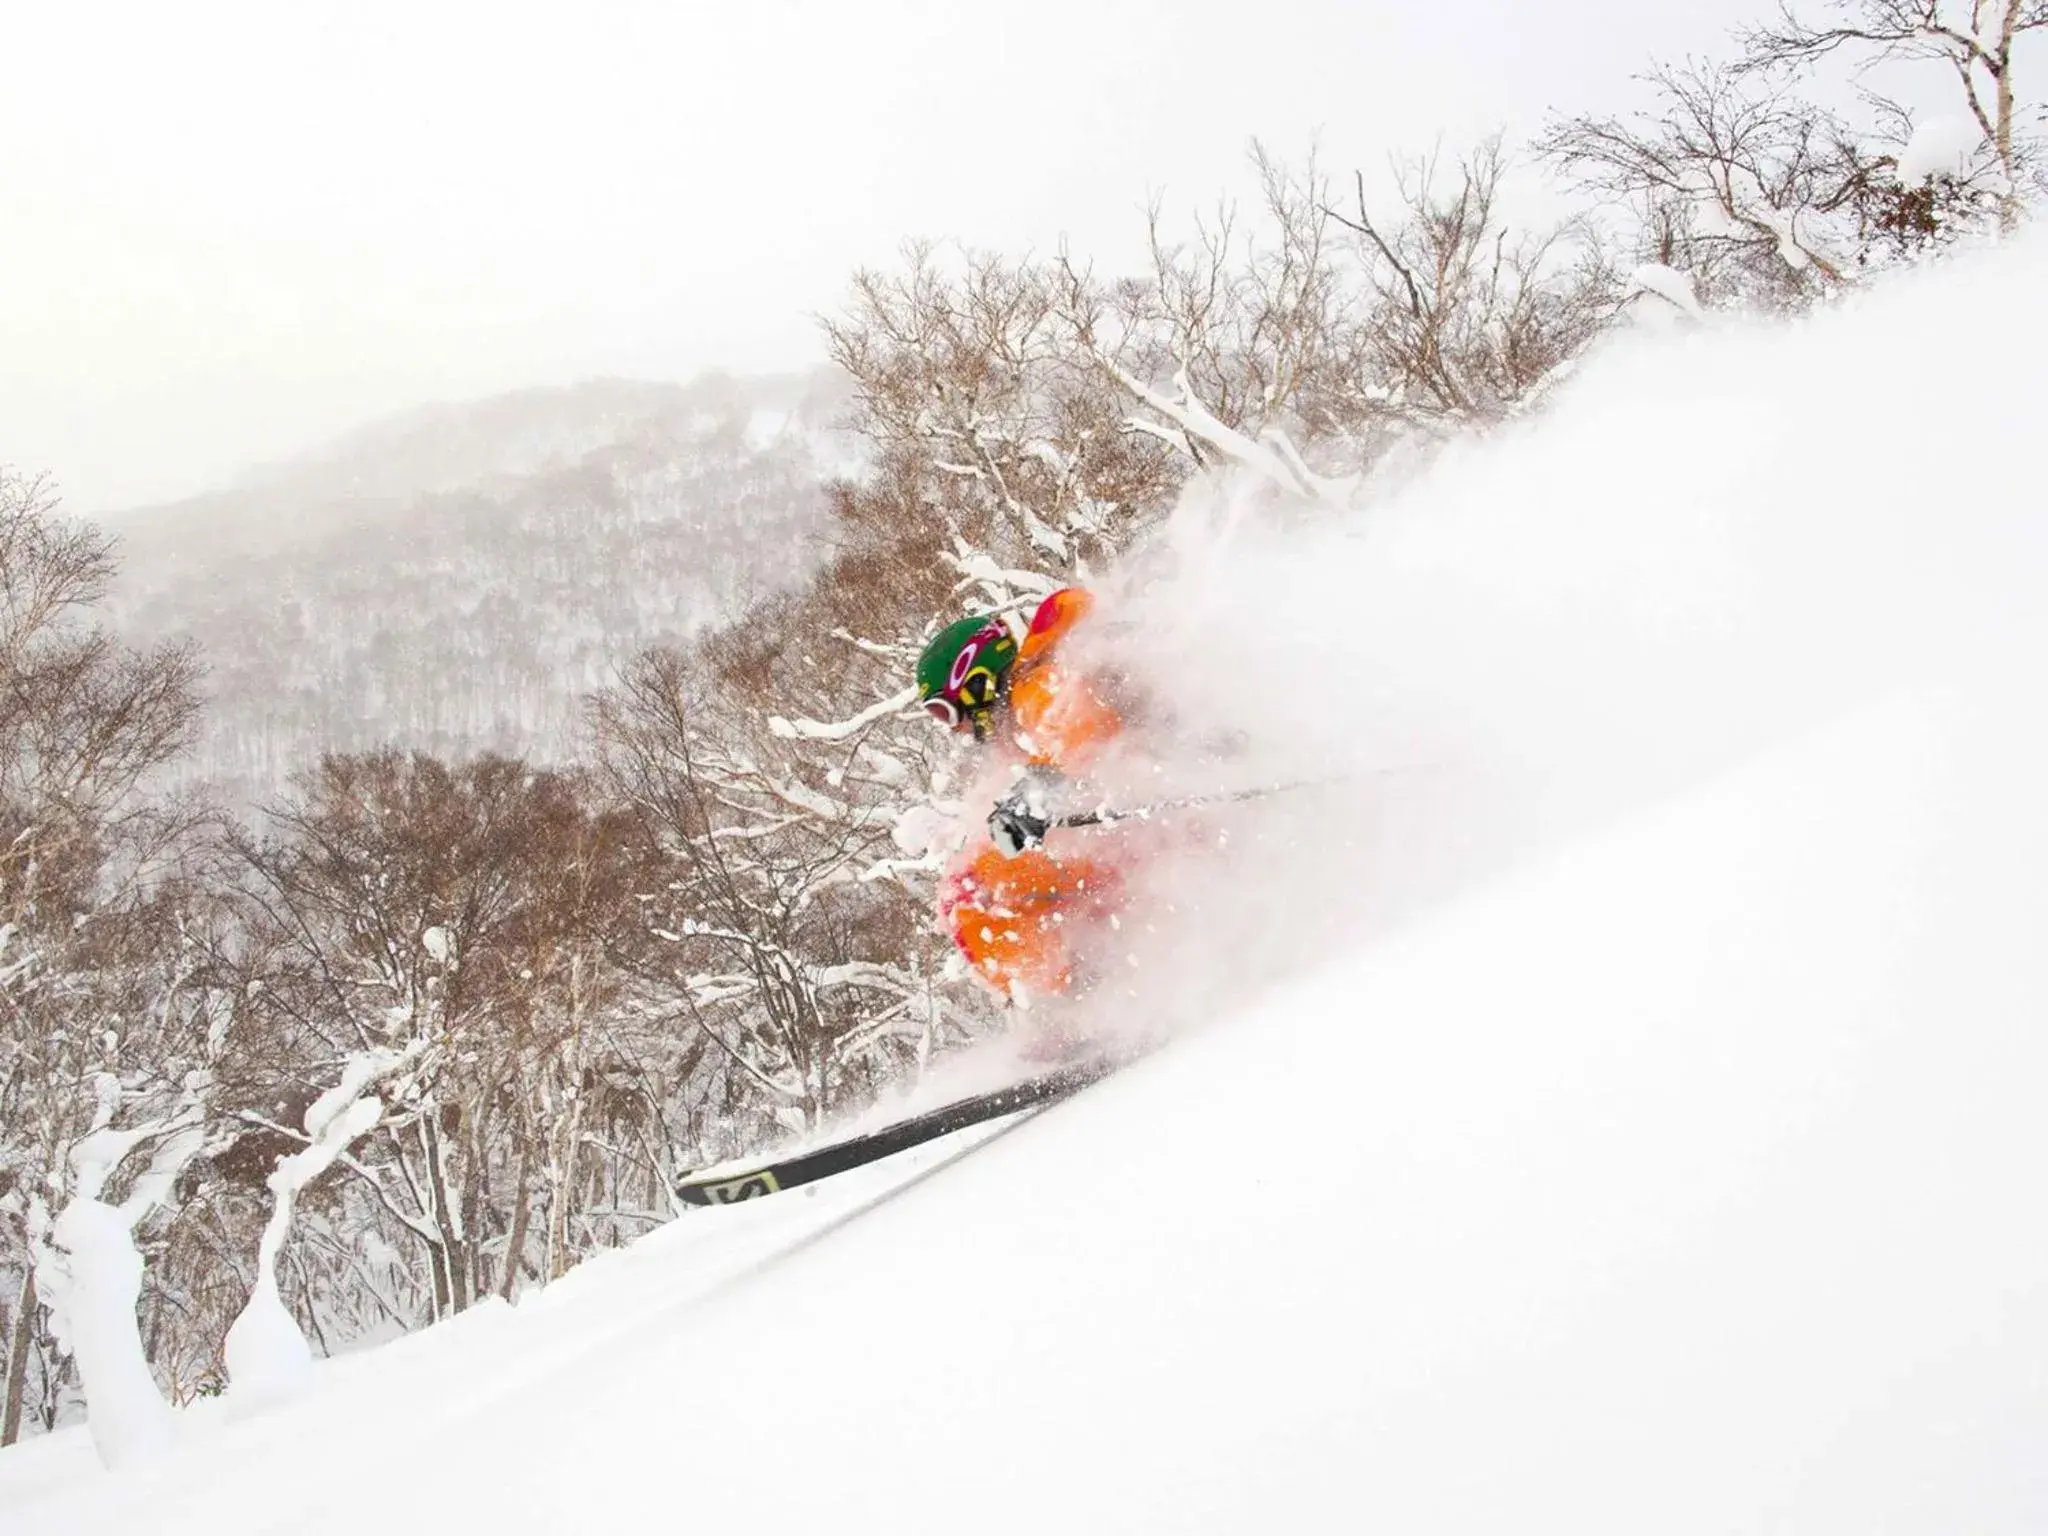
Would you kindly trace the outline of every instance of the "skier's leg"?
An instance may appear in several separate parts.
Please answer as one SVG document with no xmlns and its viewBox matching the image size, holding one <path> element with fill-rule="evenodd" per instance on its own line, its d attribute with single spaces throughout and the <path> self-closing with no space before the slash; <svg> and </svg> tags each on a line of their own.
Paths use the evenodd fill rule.
<svg viewBox="0 0 2048 1536">
<path fill-rule="evenodd" d="M 1076 931 L 1114 911 L 1122 890 L 1113 870 L 1095 860 L 1055 857 L 1038 848 L 1011 857 L 992 847 L 977 857 L 952 883 L 944 908 L 948 930 L 978 975 L 997 990 L 1012 997 L 1020 987 L 1035 995 L 1067 993 L 1074 982 L 1071 940 Z"/>
</svg>

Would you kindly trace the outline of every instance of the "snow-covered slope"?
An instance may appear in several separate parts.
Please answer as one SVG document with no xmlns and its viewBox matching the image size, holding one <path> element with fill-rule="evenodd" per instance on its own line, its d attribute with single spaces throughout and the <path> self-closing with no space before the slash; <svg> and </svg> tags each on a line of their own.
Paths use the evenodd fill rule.
<svg viewBox="0 0 2048 1536">
<path fill-rule="evenodd" d="M 1910 283 L 1794 331 L 1729 330 L 1630 344 L 1592 365 L 1554 415 L 1438 468 L 1343 536 L 1273 533 L 1243 492 L 1198 496 L 1137 602 L 1222 635 L 1192 722 L 1248 731 L 1261 771 L 1344 765 L 1366 776 L 1234 820 L 1228 853 L 1176 859 L 1174 908 L 1132 939 L 1132 992 L 1193 1024 L 1162 1053 L 960 1159 L 684 1219 L 515 1310 L 497 1307 L 342 1363 L 301 1403 L 237 1419 L 233 1396 L 192 1421 L 180 1453 L 115 1476 L 92 1469 L 76 1433 L 0 1456 L 0 1525 L 39 1532 L 354 1531 L 369 1523 L 544 1531 L 696 1526 L 754 1531 L 2040 1531 L 2048 1517 L 2048 1226 L 2038 1218 L 2048 1006 L 2048 731 L 2039 709 L 2048 513 L 2028 431 L 2048 383 L 2048 255 L 2038 243 Z"/>
</svg>

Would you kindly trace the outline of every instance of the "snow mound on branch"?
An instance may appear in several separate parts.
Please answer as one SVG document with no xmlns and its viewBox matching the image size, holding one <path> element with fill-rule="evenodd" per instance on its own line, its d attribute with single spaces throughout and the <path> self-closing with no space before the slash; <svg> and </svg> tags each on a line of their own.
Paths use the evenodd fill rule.
<svg viewBox="0 0 2048 1536">
<path fill-rule="evenodd" d="M 1964 179 L 1984 145 L 1983 131 L 1975 122 L 1961 116 L 1935 116 L 1917 125 L 1898 159 L 1896 173 L 1900 181 L 1908 187 L 1918 186 L 1933 176 Z"/>
<path fill-rule="evenodd" d="M 1698 301 L 1692 279 L 1685 273 L 1659 263 L 1651 263 L 1638 266 L 1630 276 L 1633 289 L 1661 298 L 1674 308 L 1696 319 L 1704 319 L 1704 310 Z"/>
</svg>

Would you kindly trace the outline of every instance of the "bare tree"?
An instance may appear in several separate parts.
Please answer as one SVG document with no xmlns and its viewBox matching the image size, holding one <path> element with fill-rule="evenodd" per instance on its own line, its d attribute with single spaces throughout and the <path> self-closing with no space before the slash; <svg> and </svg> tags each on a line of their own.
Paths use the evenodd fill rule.
<svg viewBox="0 0 2048 1536">
<path fill-rule="evenodd" d="M 660 887 L 648 897 L 638 970 L 705 1047 L 699 1091 L 714 1094 L 731 1130 L 744 1138 L 816 1126 L 824 1116 L 864 1101 L 928 1049 L 949 1015 L 933 984 L 926 895 L 879 878 L 891 850 L 889 810 L 906 769 L 864 741 L 828 749 L 773 731 L 751 701 L 721 697 L 708 670 L 668 651 L 644 654 L 593 706 L 596 741 L 615 794 L 637 810 L 664 863 Z"/>
<path fill-rule="evenodd" d="M 2048 29 L 2048 0 L 1833 0 L 1826 8 L 1836 19 L 1829 24 L 1811 24 L 1786 5 L 1774 24 L 1745 31 L 1739 71 L 1761 72 L 1804 67 L 1840 52 L 1857 58 L 1862 67 L 1885 61 L 1930 61 L 1946 65 L 1955 75 L 1964 106 L 1980 131 L 1999 172 L 1999 221 L 2008 232 L 2019 222 L 2030 144 L 2021 129 L 2023 98 L 2016 75 L 2016 46 L 2025 34 Z"/>
<path fill-rule="evenodd" d="M 1297 176 L 1256 143 L 1250 152 L 1260 189 L 1260 205 L 1249 219 L 1230 201 L 1195 219 L 1186 239 L 1171 239 L 1162 203 L 1155 200 L 1148 215 L 1149 272 L 1102 281 L 1068 255 L 1059 265 L 1059 307 L 1079 351 L 1131 430 L 1173 450 L 1171 489 L 1193 470 L 1228 462 L 1243 464 L 1291 491 L 1316 497 L 1334 488 L 1303 459 L 1298 444 L 1319 443 L 1338 451 L 1337 471 L 1351 473 L 1384 449 L 1385 392 L 1360 381 L 1357 272 L 1347 261 L 1323 203 L 1328 186 L 1313 157 Z"/>
<path fill-rule="evenodd" d="M 198 908 L 184 870 L 194 818 L 146 799 L 140 785 L 187 745 L 198 710 L 196 661 L 183 647 L 133 652 L 92 621 L 116 568 L 111 540 L 60 518 L 50 483 L 0 468 L 0 1224 L 23 1245 L 6 1256 L 21 1278 L 7 1352 L 0 1441 L 19 1434 L 29 1354 L 48 1347 L 39 1306 L 90 1280 L 61 1254 L 63 1217 L 81 1204 L 119 1199 L 128 1229 L 150 1215 L 204 1135 L 209 1063 L 220 1047 L 216 1001 L 196 971 L 203 947 L 188 943 Z M 26 1249 L 39 1246 L 52 1273 L 38 1286 Z"/>
<path fill-rule="evenodd" d="M 1249 153 L 1261 196 L 1252 218 L 1226 200 L 1206 216 L 1197 215 L 1186 239 L 1171 238 L 1162 201 L 1155 199 L 1148 212 L 1149 273 L 1093 287 L 1068 258 L 1063 264 L 1065 312 L 1084 348 L 1117 379 L 1179 380 L 1217 422 L 1250 440 L 1283 432 L 1305 440 L 1352 431 L 1361 424 L 1347 319 L 1356 294 L 1324 209 L 1328 184 L 1312 154 L 1297 174 L 1256 142 Z M 1199 465 L 1218 448 L 1180 425 L 1141 420 L 1133 424 L 1155 433 Z"/>
<path fill-rule="evenodd" d="M 1158 203 L 1150 210 L 1146 272 L 1106 278 L 1069 253 L 1050 266 L 913 246 L 899 275 L 860 274 L 850 312 L 827 325 L 835 358 L 859 383 L 863 426 L 884 450 L 875 495 L 855 498 L 878 525 L 912 526 L 955 575 L 1006 573 L 1062 578 L 1117 554 L 1165 510 L 1189 474 L 1214 462 L 1241 462 L 1293 492 L 1330 500 L 1401 437 L 1501 419 L 1533 395 L 1610 317 L 1621 293 L 1584 227 L 1575 224 L 1517 235 L 1499 217 L 1507 161 L 1496 138 L 1449 170 L 1432 159 L 1400 167 L 1400 211 L 1383 223 L 1364 202 L 1343 211 L 1313 155 L 1296 171 L 1256 143 L 1250 152 L 1260 199 L 1249 213 L 1225 201 L 1176 240 Z M 984 601 L 1002 601 L 1000 583 L 985 583 Z"/>
<path fill-rule="evenodd" d="M 1164 449 L 1127 429 L 1113 393 L 1104 389 L 1059 312 L 1055 274 L 1034 264 L 913 243 L 899 273 L 857 273 L 849 313 L 825 325 L 832 356 L 857 382 L 860 427 L 882 452 L 884 475 L 895 484 L 894 512 L 927 523 L 941 559 L 965 550 L 985 552 L 999 564 L 1071 572 L 1079 562 L 1111 555 L 1127 541 L 1130 524 L 1148 514 L 1178 477 Z"/>
<path fill-rule="evenodd" d="M 427 756 L 386 753 L 327 758 L 275 816 L 276 834 L 241 846 L 254 882 L 255 925 L 269 936 L 270 965 L 258 1002 L 274 1027 L 314 1060 L 335 1065 L 375 1051 L 403 1056 L 406 1068 L 379 1075 L 386 1115 L 362 1156 L 341 1159 L 387 1220 L 416 1240 L 425 1259 L 433 1317 L 463 1310 L 519 1259 L 507 1243 L 495 1278 L 486 1256 L 523 1210 L 534 1163 L 524 1138 L 539 1129 L 534 1101 L 554 1050 L 583 1027 L 602 985 L 592 972 L 589 912 L 573 911 L 568 895 L 593 850 L 574 781 L 491 756 L 455 769 Z"/>
<path fill-rule="evenodd" d="M 1537 152 L 1591 190 L 1637 211 L 1644 227 L 1642 257 L 1687 270 L 1708 296 L 1780 307 L 1798 305 L 1857 278 L 1862 235 L 1890 159 L 1862 145 L 1844 122 L 1815 106 L 1748 80 L 1737 68 L 1693 63 L 1683 68 L 1656 67 L 1645 78 L 1656 94 L 1652 109 L 1632 117 L 1582 116 L 1556 121 L 1538 141 Z"/>
<path fill-rule="evenodd" d="M 1081 345 L 1120 390 L 1140 407 L 1130 424 L 1180 450 L 1193 465 L 1228 461 L 1248 466 L 1291 493 L 1341 502 L 1350 483 L 1399 441 L 1498 421 L 1537 396 L 1610 317 L 1621 294 L 1587 228 L 1575 223 L 1517 235 L 1498 215 L 1508 163 L 1496 138 L 1448 171 L 1436 158 L 1397 164 L 1398 209 L 1390 219 L 1372 210 L 1359 175 L 1355 210 L 1342 206 L 1313 156 L 1296 172 L 1255 144 L 1251 153 L 1263 200 L 1257 225 L 1246 229 L 1228 204 L 1196 224 L 1193 240 L 1169 245 L 1156 207 L 1151 224 L 1152 276 L 1099 285 L 1068 261 L 1062 305 Z"/>
<path fill-rule="evenodd" d="M 1366 367 L 1413 414 L 1459 425 L 1484 425 L 1507 416 L 1584 348 L 1611 316 L 1620 293 L 1589 230 L 1575 221 L 1514 237 L 1498 215 L 1508 165 L 1498 136 L 1458 163 L 1446 186 L 1441 163 L 1432 157 L 1396 167 L 1403 214 L 1390 230 L 1374 223 L 1359 176 L 1355 217 L 1330 208 L 1330 217 L 1355 234 L 1373 293 L 1363 350 Z"/>
</svg>

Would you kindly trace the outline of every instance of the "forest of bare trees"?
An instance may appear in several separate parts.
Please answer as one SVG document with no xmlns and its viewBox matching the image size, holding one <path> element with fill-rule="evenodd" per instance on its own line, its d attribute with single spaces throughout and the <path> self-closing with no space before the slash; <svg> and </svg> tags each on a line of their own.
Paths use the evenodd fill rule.
<svg viewBox="0 0 2048 1536">
<path fill-rule="evenodd" d="M 228 1334 L 262 1276 L 320 1353 L 390 1336 L 531 1288 L 671 1217 L 678 1169 L 814 1129 L 1003 1024 L 932 928 L 932 863 L 896 845 L 897 818 L 945 798 L 952 746 L 903 709 L 910 658 L 935 624 L 1091 577 L 1139 543 L 1193 474 L 1225 464 L 1341 513 L 1385 466 L 1537 407 L 1590 344 L 1647 310 L 1684 325 L 1716 308 L 1824 305 L 1877 270 L 2011 232 L 2040 198 L 2039 98 L 2019 45 L 2048 25 L 2043 0 L 1848 0 L 1756 29 L 1729 60 L 1653 68 L 1639 114 L 1556 118 L 1531 154 L 1574 189 L 1576 214 L 1531 228 L 1509 219 L 1507 188 L 1526 167 L 1499 141 L 1398 163 L 1395 196 L 1376 202 L 1366 179 L 1254 149 L 1257 200 L 1182 222 L 1156 207 L 1143 272 L 1099 273 L 1078 252 L 1028 260 L 918 243 L 891 269 L 858 273 L 825 341 L 853 386 L 866 469 L 827 488 L 830 558 L 690 642 L 622 656 L 585 706 L 579 750 L 546 761 L 372 748 L 308 760 L 261 815 L 239 817 L 160 787 L 199 729 L 203 655 L 181 642 L 139 647 L 115 637 L 102 608 L 120 554 L 110 539 L 65 519 L 46 482 L 0 473 L 0 1340 L 6 1374 L 1 1443 L 76 1415 L 100 1378 L 146 1369 L 167 1403 L 226 1386 Z M 1947 71 L 1964 137 L 1937 141 L 1897 102 L 1866 92 L 1860 117 L 1819 105 L 1813 71 L 1843 62 L 1921 61 Z M 285 1159 L 319 1147 L 322 1171 L 302 1188 L 274 1177 Z M 76 1319 L 133 1311 L 132 1348 Z"/>
</svg>

